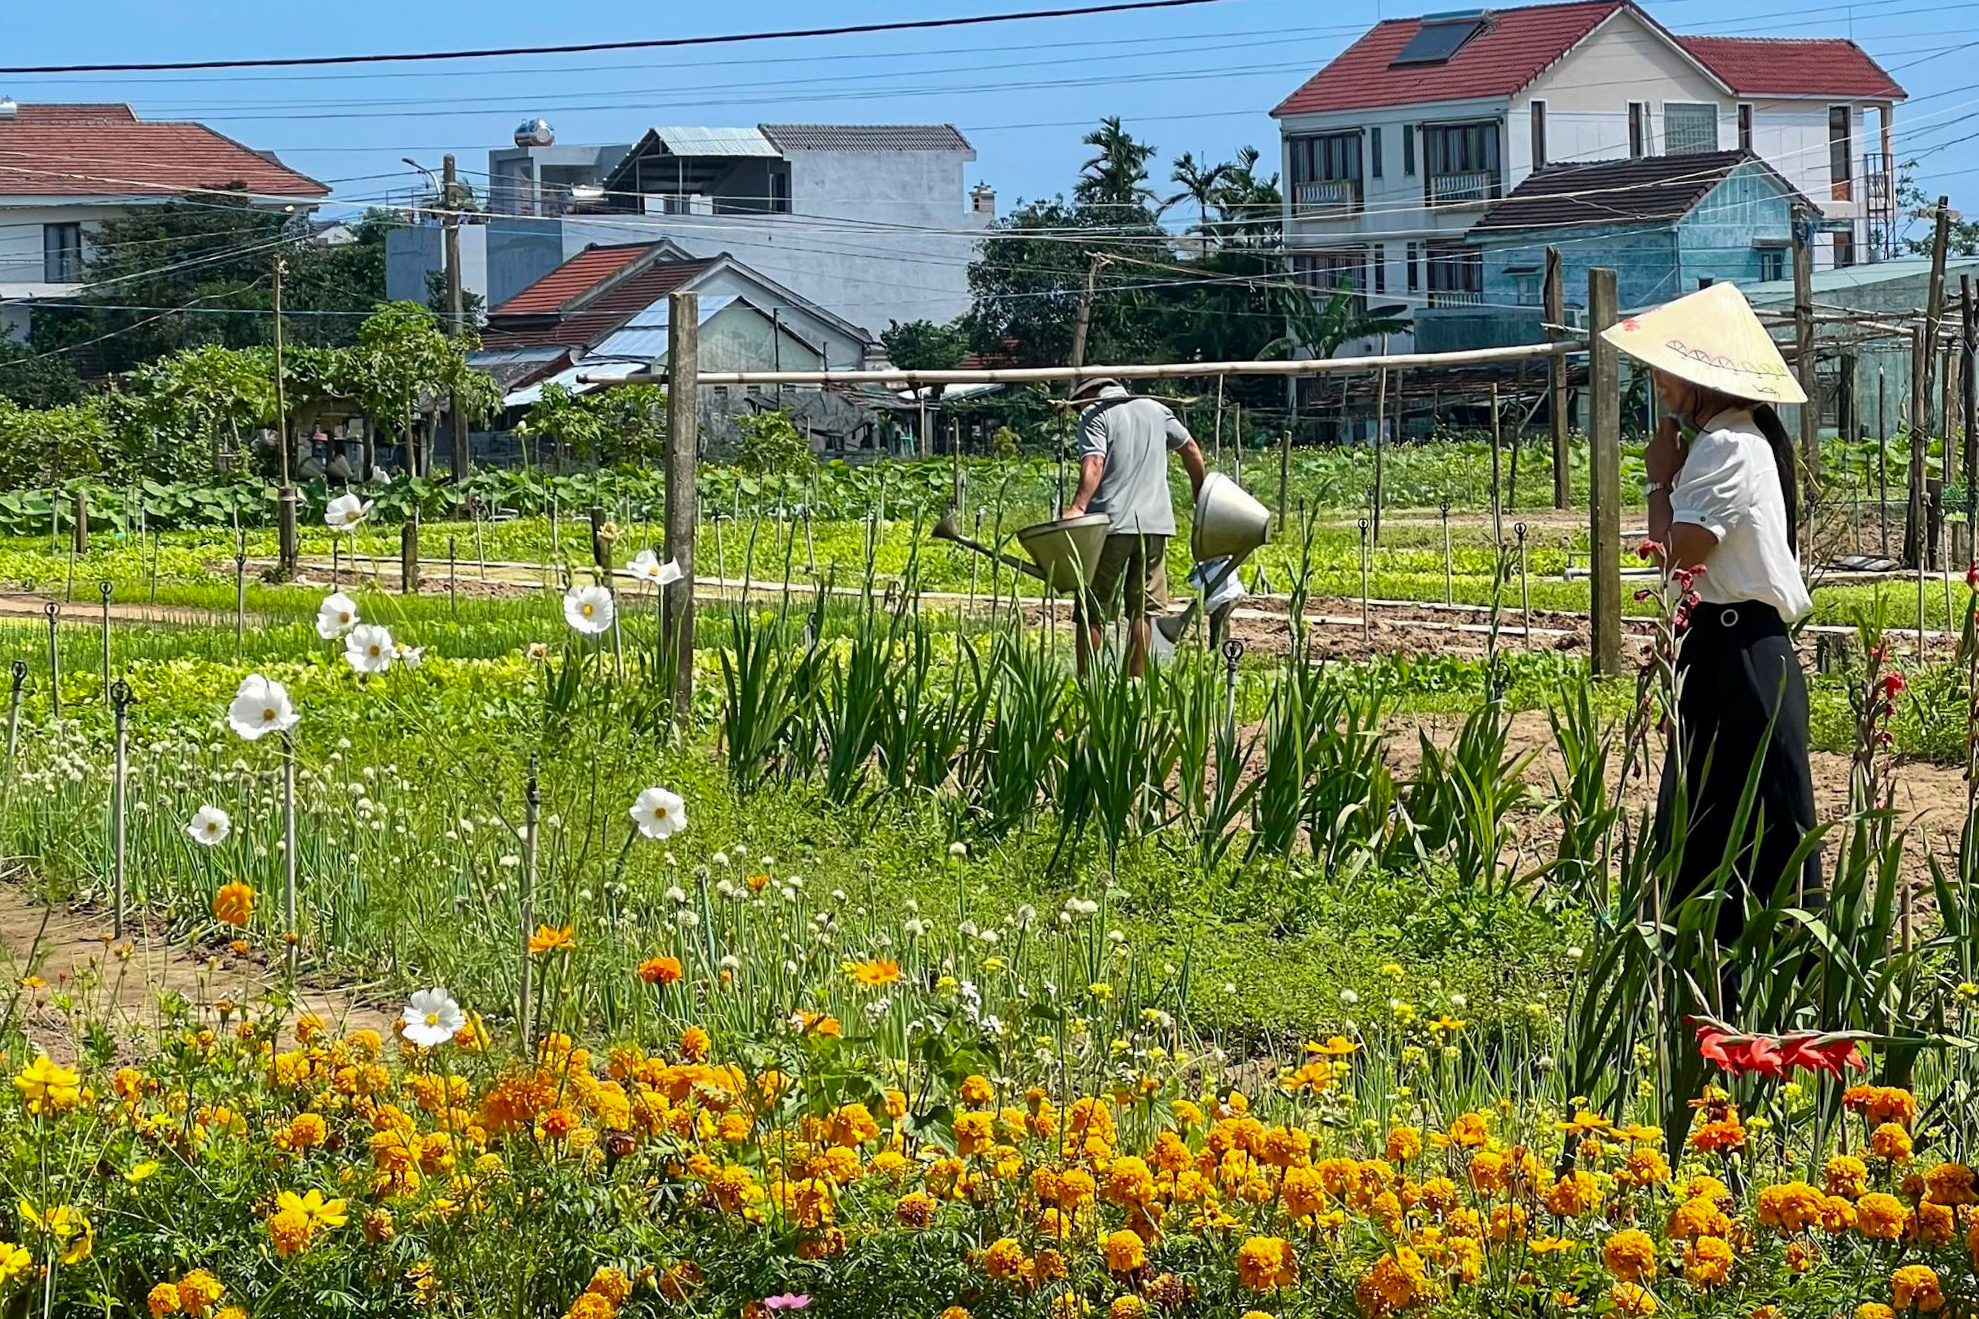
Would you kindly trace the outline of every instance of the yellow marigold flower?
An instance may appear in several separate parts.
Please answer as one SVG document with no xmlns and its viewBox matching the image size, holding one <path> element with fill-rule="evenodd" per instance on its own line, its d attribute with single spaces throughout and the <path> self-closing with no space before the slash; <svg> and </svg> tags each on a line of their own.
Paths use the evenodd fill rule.
<svg viewBox="0 0 1979 1319">
<path fill-rule="evenodd" d="M 1848 1197 L 1852 1199 L 1861 1195 L 1868 1189 L 1868 1166 L 1858 1157 L 1846 1154 L 1838 1154 L 1827 1161 L 1824 1167 L 1824 1183 L 1829 1194 Z"/>
<path fill-rule="evenodd" d="M 286 1133 L 288 1147 L 295 1150 L 305 1150 L 322 1145 L 327 1139 L 327 1124 L 320 1114 L 308 1112 L 297 1115 L 289 1124 Z"/>
<path fill-rule="evenodd" d="M 286 1259 L 301 1252 L 308 1246 L 311 1235 L 311 1225 L 308 1215 L 296 1210 L 282 1209 L 268 1220 L 268 1230 L 271 1241 L 279 1257 Z"/>
<path fill-rule="evenodd" d="M 1654 1280 L 1657 1270 L 1657 1252 L 1653 1239 L 1639 1229 L 1625 1228 L 1608 1237 L 1603 1250 L 1603 1261 L 1610 1273 L 1623 1282 L 1634 1283 L 1646 1278 Z"/>
<path fill-rule="evenodd" d="M 952 1305 L 944 1309 L 938 1319 L 972 1319 L 971 1312 L 962 1306 Z"/>
<path fill-rule="evenodd" d="M 26 1248 L 0 1240 L 0 1289 L 26 1274 L 33 1266 L 33 1256 Z"/>
<path fill-rule="evenodd" d="M 1920 1312 L 1934 1312 L 1943 1307 L 1944 1299 L 1936 1270 L 1924 1265 L 1908 1265 L 1899 1268 L 1892 1274 L 1893 1306 L 1898 1311 L 1914 1308 Z"/>
<path fill-rule="evenodd" d="M 1384 1152 L 1389 1160 L 1398 1163 L 1405 1163 L 1417 1157 L 1423 1149 L 1421 1133 L 1413 1127 L 1398 1126 L 1391 1129 L 1386 1138 Z"/>
<path fill-rule="evenodd" d="M 596 1270 L 592 1279 L 585 1289 L 586 1293 L 602 1297 L 615 1309 L 625 1303 L 632 1293 L 632 1283 L 623 1272 L 609 1265 L 603 1265 Z"/>
<path fill-rule="evenodd" d="M 1906 1162 L 1912 1157 L 1913 1147 L 1912 1138 L 1902 1126 L 1892 1122 L 1884 1122 L 1871 1133 L 1870 1149 L 1875 1156 L 1895 1162 Z"/>
<path fill-rule="evenodd" d="M 1027 1261 L 1022 1248 L 1014 1238 L 1005 1237 L 995 1241 L 984 1251 L 983 1264 L 990 1277 L 999 1281 L 1010 1281 L 1018 1277 Z"/>
<path fill-rule="evenodd" d="M 1423 1261 L 1414 1250 L 1403 1245 L 1392 1254 L 1382 1256 L 1356 1286 L 1356 1298 L 1363 1312 L 1372 1319 L 1394 1314 L 1427 1297 L 1429 1286 Z"/>
<path fill-rule="evenodd" d="M 1488 1138 L 1487 1120 L 1482 1113 L 1472 1112 L 1461 1115 L 1450 1124 L 1449 1139 L 1456 1145 L 1473 1148 L 1482 1147 Z"/>
<path fill-rule="evenodd" d="M 80 1102 L 80 1076 L 75 1070 L 57 1065 L 46 1053 L 39 1053 L 15 1079 L 15 1084 L 22 1096 L 28 1113 L 35 1117 L 66 1111 Z"/>
<path fill-rule="evenodd" d="M 900 978 L 901 968 L 897 961 L 883 957 L 862 961 L 849 963 L 846 968 L 847 975 L 858 985 L 868 988 L 877 988 L 892 984 Z"/>
<path fill-rule="evenodd" d="M 1955 1237 L 1955 1223 L 1954 1210 L 1949 1206 L 1926 1200 L 1919 1202 L 1911 1215 L 1907 1236 L 1917 1245 L 1932 1248 L 1949 1245 Z"/>
<path fill-rule="evenodd" d="M 1729 1280 L 1735 1256 L 1731 1245 L 1719 1237 L 1705 1236 L 1696 1239 L 1687 1245 L 1684 1256 L 1685 1278 L 1694 1286 L 1706 1289 L 1721 1286 Z"/>
<path fill-rule="evenodd" d="M 178 1289 L 173 1283 L 159 1283 L 150 1289 L 146 1299 L 147 1307 L 154 1319 L 162 1319 L 163 1316 L 180 1312 L 180 1302 Z"/>
<path fill-rule="evenodd" d="M 973 1074 L 964 1079 L 959 1088 L 959 1096 L 966 1103 L 973 1105 L 984 1105 L 990 1103 L 995 1095 L 991 1081 L 981 1075 Z"/>
<path fill-rule="evenodd" d="M 1269 1291 L 1296 1285 L 1299 1275 L 1297 1256 L 1291 1243 L 1278 1237 L 1253 1236 L 1244 1241 L 1238 1250 L 1237 1258 L 1240 1280 L 1245 1287 L 1254 1291 Z"/>
<path fill-rule="evenodd" d="M 985 1154 L 995 1144 L 994 1133 L 995 1114 L 983 1111 L 957 1113 L 953 1121 L 956 1152 L 965 1155 Z"/>
<path fill-rule="evenodd" d="M 1611 1290 L 1610 1297 L 1615 1314 L 1627 1316 L 1647 1316 L 1656 1314 L 1659 1307 L 1654 1295 L 1644 1287 L 1632 1282 L 1619 1282 Z"/>
<path fill-rule="evenodd" d="M 1141 1269 L 1146 1263 L 1145 1243 L 1139 1234 L 1130 1229 L 1123 1228 L 1108 1233 L 1102 1243 L 1109 1270 L 1118 1273 L 1125 1273 Z"/>
<path fill-rule="evenodd" d="M 1660 1150 L 1644 1145 L 1631 1149 L 1623 1165 L 1613 1174 L 1618 1185 L 1646 1188 L 1670 1181 L 1671 1173 L 1668 1161 Z"/>
<path fill-rule="evenodd" d="M 528 943 L 528 952 L 533 955 L 540 955 L 552 953 L 567 953 L 575 950 L 574 926 L 557 926 L 549 924 L 540 924 Z"/>
<path fill-rule="evenodd" d="M 1109 1319 L 1144 1319 L 1148 1312 L 1148 1304 L 1138 1295 L 1127 1294 L 1116 1298 L 1110 1305 L 1108 1311 Z"/>
<path fill-rule="evenodd" d="M 605 1297 L 586 1291 L 575 1298 L 565 1313 L 565 1319 L 613 1319 L 617 1308 Z"/>
<path fill-rule="evenodd" d="M 679 1045 L 681 1054 L 688 1062 L 697 1063 L 705 1061 L 711 1048 L 712 1042 L 708 1033 L 698 1025 L 691 1025 L 681 1035 Z"/>
<path fill-rule="evenodd" d="M 219 887 L 213 898 L 212 911 L 216 919 L 224 924 L 235 927 L 244 927 L 250 923 L 254 912 L 256 897 L 254 889 L 244 882 L 232 881 Z"/>
<path fill-rule="evenodd" d="M 250 1319 L 247 1310 L 240 1306 L 227 1306 L 216 1312 L 215 1319 Z"/>
<path fill-rule="evenodd" d="M 1855 1311 L 1856 1319 L 1896 1319 L 1895 1311 L 1888 1305 L 1878 1302 L 1864 1302 L 1859 1305 Z"/>
<path fill-rule="evenodd" d="M 1901 1236 L 1905 1225 L 1906 1211 L 1902 1201 L 1891 1195 L 1881 1192 L 1870 1192 L 1859 1199 L 1856 1205 L 1857 1228 L 1866 1236 L 1878 1239 L 1895 1240 Z"/>
<path fill-rule="evenodd" d="M 182 1277 L 177 1286 L 179 1306 L 183 1312 L 198 1319 L 214 1307 L 225 1293 L 225 1287 L 212 1273 L 204 1269 L 193 1269 Z"/>
</svg>

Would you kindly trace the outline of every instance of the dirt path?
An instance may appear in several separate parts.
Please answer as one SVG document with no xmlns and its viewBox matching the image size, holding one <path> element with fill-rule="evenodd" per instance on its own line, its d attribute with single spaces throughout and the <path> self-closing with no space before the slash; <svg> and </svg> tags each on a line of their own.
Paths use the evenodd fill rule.
<svg viewBox="0 0 1979 1319">
<path fill-rule="evenodd" d="M 1899 824 L 1908 830 L 1901 873 L 1914 888 L 1929 888 L 1929 853 L 1955 853 L 1966 807 L 1966 786 L 1962 769 L 1907 761 L 1894 770 L 1895 808 Z M 1559 828 L 1554 817 L 1539 818 L 1543 800 L 1552 796 L 1554 776 L 1565 774 L 1545 712 L 1527 711 L 1513 715 L 1506 748 L 1514 755 L 1534 753 L 1523 777 L 1541 799 L 1514 813 L 1521 847 L 1529 858 L 1536 850 L 1543 854 Z M 1390 764 L 1399 777 L 1415 775 L 1422 761 L 1419 733 L 1426 733 L 1434 745 L 1447 748 L 1461 730 L 1463 715 L 1401 715 L 1388 719 Z M 1846 755 L 1816 751 L 1811 757 L 1819 819 L 1837 821 L 1847 812 L 1851 759 Z M 1654 802 L 1655 781 L 1647 778 L 1631 786 L 1629 801 L 1631 811 Z M 1619 782 L 1619 746 L 1610 764 L 1608 780 L 1611 793 Z M 1840 843 L 1838 836 L 1830 844 L 1828 868 Z"/>
<path fill-rule="evenodd" d="M 124 945 L 111 944 L 107 922 L 92 914 L 39 903 L 17 882 L 0 882 L 0 968 L 6 975 L 0 990 L 22 1010 L 28 1036 L 60 1062 L 74 1060 L 83 1031 L 98 1021 L 110 1028 L 122 1054 L 146 1052 L 152 1033 L 166 1017 L 166 1004 L 183 999 L 191 1020 L 210 1027 L 219 1025 L 218 1003 L 228 1001 L 262 1014 L 265 996 L 278 987 L 278 979 L 253 960 L 223 952 L 213 957 L 169 942 L 152 929 L 136 928 Z M 306 987 L 299 992 L 297 1011 L 313 1012 L 339 1031 L 366 1028 L 389 1032 L 390 1015 L 359 1004 L 338 991 Z"/>
</svg>

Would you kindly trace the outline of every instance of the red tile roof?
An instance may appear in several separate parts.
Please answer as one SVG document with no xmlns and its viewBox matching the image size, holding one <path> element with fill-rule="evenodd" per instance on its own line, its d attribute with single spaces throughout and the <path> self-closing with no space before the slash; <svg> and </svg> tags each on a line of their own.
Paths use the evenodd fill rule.
<svg viewBox="0 0 1979 1319">
<path fill-rule="evenodd" d="M 0 196 L 167 196 L 239 185 L 251 194 L 273 198 L 316 198 L 329 194 L 328 186 L 284 166 L 271 155 L 251 149 L 203 125 L 189 122 L 150 122 L 137 119 L 127 106 L 115 104 L 21 105 L 17 114 L 0 119 Z"/>
<path fill-rule="evenodd" d="M 648 243 L 588 246 L 544 277 L 507 300 L 490 314 L 497 316 L 553 313 L 653 250 L 655 245 Z"/>
<path fill-rule="evenodd" d="M 1619 9 L 1631 10 L 1645 23 L 1662 30 L 1655 20 L 1630 0 L 1580 0 L 1574 3 L 1533 5 L 1489 11 L 1490 26 L 1461 47 L 1451 59 L 1441 65 L 1390 66 L 1424 24 L 1421 18 L 1385 20 L 1368 31 L 1273 110 L 1275 116 L 1507 96 L 1528 85 Z M 1672 39 L 1739 95 L 1831 96 L 1868 99 L 1903 98 L 1904 90 L 1854 42 L 1840 39 L 1784 39 L 1672 35 Z"/>
<path fill-rule="evenodd" d="M 1678 36 L 1678 43 L 1739 95 L 1809 95 L 1872 99 L 1900 99 L 1907 95 L 1901 86 L 1853 41 L 1844 39 L 1784 39 L 1704 36 Z"/>
<path fill-rule="evenodd" d="M 1579 3 L 1538 5 L 1494 11 L 1488 29 L 1475 36 L 1444 64 L 1389 67 L 1423 25 L 1421 18 L 1392 19 L 1379 22 L 1274 109 L 1275 116 L 1511 95 L 1528 84 L 1613 13 L 1628 6 L 1623 0 L 1585 0 Z"/>
<path fill-rule="evenodd" d="M 655 259 L 664 250 L 674 250 L 669 243 L 590 246 L 491 312 L 481 341 L 489 349 L 561 344 L 575 348 L 594 346 L 665 295 L 682 288 L 715 263 L 711 260 Z"/>
</svg>

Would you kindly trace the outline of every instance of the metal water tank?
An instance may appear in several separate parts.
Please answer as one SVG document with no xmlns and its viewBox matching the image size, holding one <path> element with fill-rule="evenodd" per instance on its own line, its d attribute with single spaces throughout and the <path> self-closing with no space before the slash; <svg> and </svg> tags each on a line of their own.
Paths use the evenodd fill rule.
<svg viewBox="0 0 1979 1319">
<path fill-rule="evenodd" d="M 555 140 L 554 128 L 545 118 L 535 117 L 523 121 L 516 129 L 513 138 L 515 145 L 520 148 L 545 147 L 552 145 Z"/>
</svg>

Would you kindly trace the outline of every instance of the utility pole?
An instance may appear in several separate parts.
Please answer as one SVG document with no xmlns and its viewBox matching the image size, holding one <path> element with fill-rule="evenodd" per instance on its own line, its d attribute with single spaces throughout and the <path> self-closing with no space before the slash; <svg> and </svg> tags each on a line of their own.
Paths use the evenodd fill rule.
<svg viewBox="0 0 1979 1319">
<path fill-rule="evenodd" d="M 1923 430 L 1928 437 L 1932 428 L 1930 411 L 1944 302 L 1945 278 L 1951 210 L 1946 196 L 1941 195 L 1931 211 L 1934 224 L 1925 318 L 1925 371 L 1922 397 L 1926 408 L 1914 420 L 1914 424 Z M 1944 438 L 1949 452 L 1949 432 L 1947 428 Z"/>
<path fill-rule="evenodd" d="M 1070 366 L 1079 367 L 1084 366 L 1088 342 L 1092 307 L 1096 292 L 1096 276 L 1108 259 L 1103 253 L 1091 253 L 1083 294 L 1077 307 L 1070 356 Z"/>
<path fill-rule="evenodd" d="M 444 256 L 450 311 L 449 334 L 456 338 L 464 337 L 466 329 L 459 240 L 460 210 L 457 191 L 458 183 L 455 156 L 449 152 L 443 159 Z M 449 397 L 449 415 L 451 426 L 451 472 L 455 483 L 465 481 L 472 471 L 468 423 L 462 412 L 460 396 L 456 389 Z"/>
<path fill-rule="evenodd" d="M 274 380 L 276 409 L 275 424 L 278 445 L 280 481 L 278 492 L 278 555 L 280 576 L 286 579 L 293 576 L 297 567 L 297 494 L 291 479 L 291 446 L 287 423 L 283 357 L 282 289 L 286 262 L 279 254 L 274 260 L 272 274 L 272 305 Z"/>
<path fill-rule="evenodd" d="M 674 703 L 677 717 L 684 719 L 691 709 L 693 684 L 695 549 L 697 513 L 696 471 L 698 448 L 698 294 L 689 292 L 670 294 L 667 371 L 668 444 L 664 480 L 666 552 L 682 571 L 679 579 L 666 588 L 667 646 L 675 667 Z"/>
<path fill-rule="evenodd" d="M 1796 375 L 1807 400 L 1799 409 L 1800 444 L 1804 469 L 1804 496 L 1801 502 L 1800 531 L 1803 551 L 1811 542 L 1811 526 L 1819 493 L 1820 470 L 1819 431 L 1820 409 L 1814 347 L 1812 277 L 1812 251 L 1813 221 L 1806 207 L 1795 207 L 1791 214 L 1796 360 Z"/>
<path fill-rule="evenodd" d="M 1616 271 L 1604 267 L 1589 270 L 1588 320 L 1589 352 L 1590 582 L 1592 661 L 1596 675 L 1613 676 L 1622 672 L 1620 620 L 1621 602 L 1619 502 L 1620 498 L 1621 379 L 1619 350 L 1601 336 L 1618 319 Z"/>
<path fill-rule="evenodd" d="M 1568 509 L 1570 503 L 1571 484 L 1567 410 L 1566 361 L 1560 355 L 1547 360 L 1548 407 L 1551 423 L 1554 502 L 1556 510 Z M 1548 327 L 1564 326 L 1565 319 L 1563 264 L 1558 248 L 1548 246 L 1546 253 L 1543 301 L 1543 314 Z M 1551 340 L 1561 339 L 1564 330 L 1548 328 L 1547 337 Z"/>
</svg>

